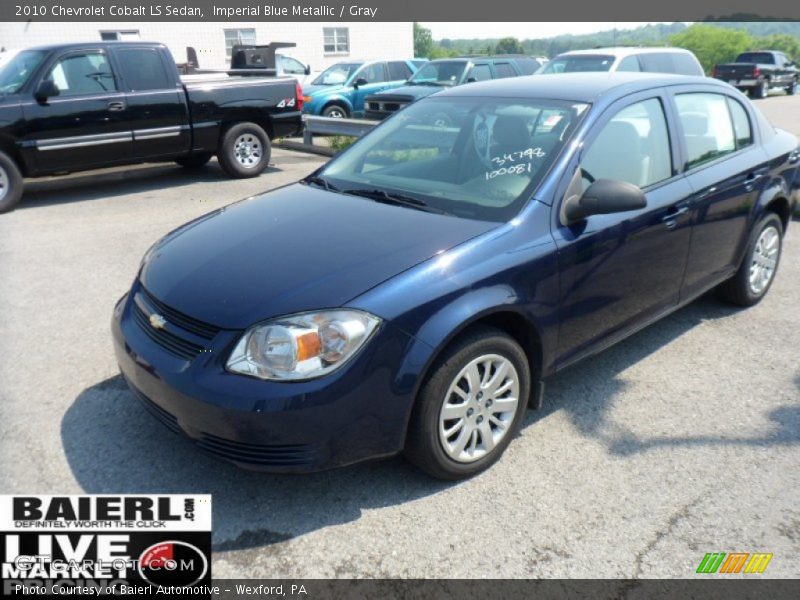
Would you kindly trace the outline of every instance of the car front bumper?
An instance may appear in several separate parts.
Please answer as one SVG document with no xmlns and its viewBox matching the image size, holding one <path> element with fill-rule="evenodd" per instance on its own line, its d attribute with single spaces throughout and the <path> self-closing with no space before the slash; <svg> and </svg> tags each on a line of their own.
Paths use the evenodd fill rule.
<svg viewBox="0 0 800 600">
<path fill-rule="evenodd" d="M 359 354 L 337 371 L 319 379 L 301 382 L 266 381 L 225 371 L 224 365 L 231 349 L 243 331 L 219 330 L 206 349 L 191 360 L 178 356 L 154 340 L 141 320 L 136 320 L 134 296 L 142 289 L 138 281 L 129 294 L 121 299 L 113 311 L 112 330 L 116 357 L 122 374 L 134 395 L 149 412 L 173 431 L 186 435 L 205 451 L 246 469 L 276 472 L 305 472 L 337 467 L 367 459 L 394 454 L 402 449 L 407 421 L 411 406 L 413 382 L 396 374 L 411 341 L 411 337 L 384 322 Z"/>
</svg>

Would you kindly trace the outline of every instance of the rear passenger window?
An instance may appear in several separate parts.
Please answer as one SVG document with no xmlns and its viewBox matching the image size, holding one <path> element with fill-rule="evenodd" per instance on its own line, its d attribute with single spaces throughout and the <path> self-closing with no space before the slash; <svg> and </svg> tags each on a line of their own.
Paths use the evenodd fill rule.
<svg viewBox="0 0 800 600">
<path fill-rule="evenodd" d="M 497 74 L 497 78 L 502 78 L 515 77 L 517 74 L 513 68 L 510 63 L 495 63 L 495 69 Z"/>
<path fill-rule="evenodd" d="M 742 148 L 749 145 L 753 142 L 750 124 L 746 111 L 740 103 L 730 98 L 726 98 L 730 109 L 736 142 L 737 149 Z"/>
<path fill-rule="evenodd" d="M 731 117 L 725 95 L 709 93 L 689 93 L 676 95 L 676 102 L 687 148 L 687 161 L 686 168 L 691 168 L 735 151 L 736 145 Z"/>
<path fill-rule="evenodd" d="M 172 87 L 160 57 L 156 50 L 143 48 L 121 48 L 116 50 L 123 77 L 132 91 L 160 90 Z"/>
<path fill-rule="evenodd" d="M 631 72 L 637 72 L 641 71 L 641 70 L 638 58 L 635 56 L 629 56 L 622 59 L 616 71 Z"/>
<path fill-rule="evenodd" d="M 478 64 L 473 67 L 468 75 L 468 79 L 472 79 L 475 81 L 484 81 L 492 79 L 491 73 L 489 65 L 485 64 Z"/>
<path fill-rule="evenodd" d="M 644 188 L 669 178 L 672 174 L 672 166 L 670 144 L 663 108 L 659 100 L 654 98 L 624 108 L 617 113 L 603 128 L 586 153 L 581 164 L 584 189 L 593 181 L 600 179 L 609 179 L 631 183 L 639 187 Z"/>
<path fill-rule="evenodd" d="M 392 61 L 388 63 L 389 75 L 389 80 L 394 81 L 408 79 L 412 74 L 411 70 L 404 61 Z"/>
</svg>

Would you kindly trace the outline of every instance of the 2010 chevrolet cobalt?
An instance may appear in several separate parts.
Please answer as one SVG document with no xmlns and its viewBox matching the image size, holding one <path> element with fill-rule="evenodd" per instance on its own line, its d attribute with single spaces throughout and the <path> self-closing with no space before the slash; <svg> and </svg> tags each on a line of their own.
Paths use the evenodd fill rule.
<svg viewBox="0 0 800 600">
<path fill-rule="evenodd" d="M 711 79 L 639 74 L 579 74 L 510 79 L 453 88 L 402 110 L 305 180 L 208 214 L 170 233 L 148 250 L 132 289 L 114 308 L 113 329 L 117 359 L 132 391 L 153 415 L 209 452 L 247 468 L 278 471 L 315 470 L 401 452 L 431 475 L 452 480 L 474 475 L 497 460 L 514 437 L 527 406 L 539 404 L 544 377 L 619 340 L 715 287 L 726 299 L 745 306 L 761 301 L 773 282 L 781 254 L 781 241 L 797 196 L 799 151 L 795 137 L 773 128 L 736 89 Z"/>
</svg>

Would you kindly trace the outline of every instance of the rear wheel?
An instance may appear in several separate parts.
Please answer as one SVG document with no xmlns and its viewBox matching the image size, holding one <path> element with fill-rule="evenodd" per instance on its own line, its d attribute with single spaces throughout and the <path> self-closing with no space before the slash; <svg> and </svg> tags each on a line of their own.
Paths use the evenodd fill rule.
<svg viewBox="0 0 800 600">
<path fill-rule="evenodd" d="M 197 154 L 184 157 L 175 160 L 175 162 L 186 169 L 196 169 L 201 168 L 209 162 L 213 155 L 209 153 L 205 154 Z"/>
<path fill-rule="evenodd" d="M 421 390 L 411 418 L 405 452 L 409 461 L 432 476 L 447 480 L 456 480 L 470 477 L 488 468 L 498 460 L 517 432 L 526 409 L 530 387 L 530 373 L 526 355 L 520 346 L 507 334 L 489 327 L 480 327 L 456 340 L 437 362 Z"/>
<path fill-rule="evenodd" d="M 22 195 L 23 189 L 23 178 L 16 164 L 7 154 L 0 152 L 0 213 L 10 212 L 16 207 Z"/>
<path fill-rule="evenodd" d="M 767 293 L 774 279 L 780 259 L 782 247 L 783 227 L 780 219 L 775 213 L 767 213 L 758 223 L 751 233 L 744 259 L 737 273 L 718 288 L 719 293 L 722 298 L 728 301 L 741 306 L 751 306 L 757 304 Z"/>
<path fill-rule="evenodd" d="M 758 99 L 762 99 L 767 97 L 769 92 L 769 82 L 766 80 L 761 80 L 752 90 L 752 94 L 753 98 Z"/>
<path fill-rule="evenodd" d="M 797 79 L 794 79 L 786 89 L 788 95 L 795 95 L 795 94 L 797 90 Z"/>
<path fill-rule="evenodd" d="M 217 155 L 222 168 L 230 177 L 241 178 L 256 177 L 268 166 L 271 154 L 271 146 L 269 138 L 265 131 L 255 123 L 245 122 L 230 127 L 223 136 Z"/>
</svg>

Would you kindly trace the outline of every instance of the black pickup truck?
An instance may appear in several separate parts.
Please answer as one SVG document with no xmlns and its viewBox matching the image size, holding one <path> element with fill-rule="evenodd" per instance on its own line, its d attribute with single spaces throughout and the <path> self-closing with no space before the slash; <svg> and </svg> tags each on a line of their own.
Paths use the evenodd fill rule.
<svg viewBox="0 0 800 600">
<path fill-rule="evenodd" d="M 781 52 L 775 51 L 749 51 L 740 54 L 733 63 L 716 64 L 712 72 L 712 77 L 725 81 L 743 91 L 748 92 L 752 97 L 760 99 L 766 97 L 771 89 L 785 89 L 790 96 L 796 93 L 799 73 L 795 62 Z"/>
<path fill-rule="evenodd" d="M 294 78 L 220 76 L 216 79 L 183 83 L 169 50 L 163 44 L 142 42 L 101 42 L 44 46 L 23 50 L 0 67 L 0 213 L 12 210 L 22 195 L 24 178 L 142 162 L 175 161 L 187 168 L 201 168 L 215 153 L 223 170 L 232 177 L 253 177 L 267 168 L 271 150 L 270 139 L 293 134 L 301 128 L 302 93 Z"/>
</svg>

